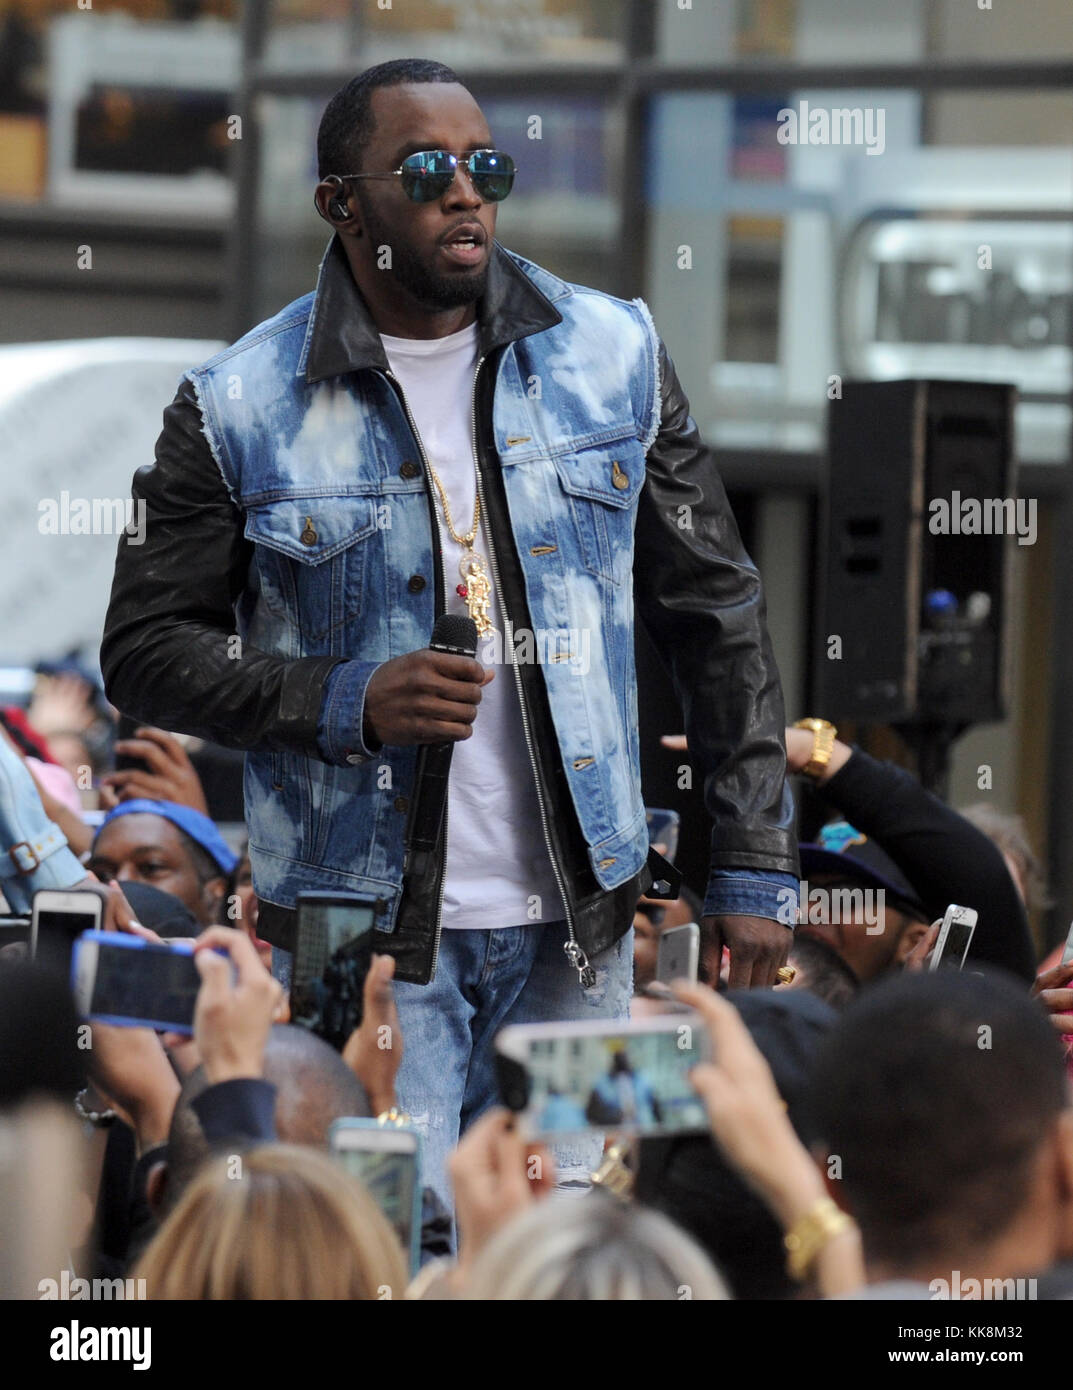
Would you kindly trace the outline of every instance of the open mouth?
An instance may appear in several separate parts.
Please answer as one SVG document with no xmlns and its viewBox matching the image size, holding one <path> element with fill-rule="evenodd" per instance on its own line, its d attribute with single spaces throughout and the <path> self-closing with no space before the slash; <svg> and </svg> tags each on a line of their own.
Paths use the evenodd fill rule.
<svg viewBox="0 0 1073 1390">
<path fill-rule="evenodd" d="M 483 259 L 485 251 L 484 245 L 472 234 L 464 234 L 447 242 L 442 244 L 441 249 L 448 258 L 460 264 L 469 265 L 477 263 Z"/>
<path fill-rule="evenodd" d="M 441 243 L 441 249 L 449 260 L 462 265 L 473 265 L 482 261 L 485 255 L 487 239 L 483 228 L 471 223 L 462 225 L 448 239 Z"/>
</svg>

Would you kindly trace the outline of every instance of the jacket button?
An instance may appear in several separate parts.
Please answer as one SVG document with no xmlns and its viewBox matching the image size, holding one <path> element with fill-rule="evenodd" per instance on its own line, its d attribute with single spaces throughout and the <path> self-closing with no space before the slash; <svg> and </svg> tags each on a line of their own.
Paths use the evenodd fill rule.
<svg viewBox="0 0 1073 1390">
<path fill-rule="evenodd" d="M 420 593 L 426 586 L 426 580 L 422 575 L 416 574 L 411 576 L 408 582 L 408 588 L 411 593 Z"/>
<path fill-rule="evenodd" d="M 318 538 L 318 534 L 314 527 L 313 522 L 311 517 L 306 517 L 305 522 L 305 526 L 300 535 L 300 539 L 303 544 L 309 546 L 316 545 Z"/>
<path fill-rule="evenodd" d="M 407 797 L 403 796 L 395 797 L 394 804 L 394 808 L 400 812 L 404 812 L 408 810 L 409 806 L 409 801 Z"/>
<path fill-rule="evenodd" d="M 405 479 L 412 479 L 418 476 L 420 472 L 419 466 L 413 460 L 406 460 L 401 465 L 399 471 L 400 476 Z"/>
<path fill-rule="evenodd" d="M 615 489 L 622 490 L 629 487 L 629 480 L 628 476 L 621 468 L 618 461 L 614 461 L 612 467 L 612 484 Z"/>
</svg>

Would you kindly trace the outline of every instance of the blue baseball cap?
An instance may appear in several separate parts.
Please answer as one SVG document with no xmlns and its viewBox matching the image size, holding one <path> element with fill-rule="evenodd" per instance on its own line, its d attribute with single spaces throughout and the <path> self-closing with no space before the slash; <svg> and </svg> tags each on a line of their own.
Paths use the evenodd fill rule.
<svg viewBox="0 0 1073 1390">
<path fill-rule="evenodd" d="M 122 802 L 105 816 L 97 833 L 117 817 L 139 813 L 156 815 L 167 819 L 183 831 L 209 854 L 223 873 L 230 876 L 240 859 L 230 848 L 211 819 L 191 807 L 170 801 L 136 798 Z"/>
</svg>

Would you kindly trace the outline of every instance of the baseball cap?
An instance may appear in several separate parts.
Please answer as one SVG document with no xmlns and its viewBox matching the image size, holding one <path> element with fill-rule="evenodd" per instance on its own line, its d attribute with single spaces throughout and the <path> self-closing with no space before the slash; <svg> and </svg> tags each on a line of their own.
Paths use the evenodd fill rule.
<svg viewBox="0 0 1073 1390">
<path fill-rule="evenodd" d="M 232 874 L 240 858 L 231 850 L 215 825 L 207 816 L 188 806 L 165 800 L 134 798 L 120 803 L 105 816 L 101 823 L 101 829 L 116 818 L 131 814 L 155 814 L 172 822 L 206 851 L 225 875 Z"/>
<path fill-rule="evenodd" d="M 807 878 L 814 874 L 835 875 L 851 879 L 864 885 L 883 889 L 895 905 L 927 922 L 929 914 L 915 889 L 894 861 L 875 841 L 845 821 L 833 821 L 823 827 L 816 842 L 803 844 L 799 848 L 802 877 Z"/>
</svg>

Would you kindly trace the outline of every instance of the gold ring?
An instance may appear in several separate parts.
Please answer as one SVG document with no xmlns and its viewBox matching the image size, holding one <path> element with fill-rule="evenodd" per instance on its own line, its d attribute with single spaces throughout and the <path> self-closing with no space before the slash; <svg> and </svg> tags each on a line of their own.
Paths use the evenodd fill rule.
<svg viewBox="0 0 1073 1390">
<path fill-rule="evenodd" d="M 793 981 L 797 973 L 797 968 L 787 965 L 779 968 L 776 973 L 778 982 L 784 984 L 788 984 Z"/>
</svg>

